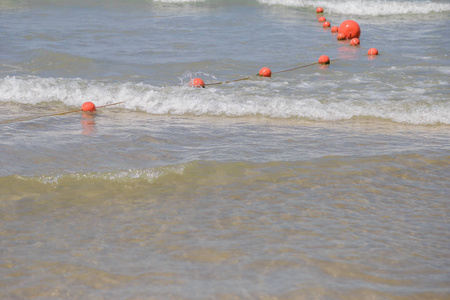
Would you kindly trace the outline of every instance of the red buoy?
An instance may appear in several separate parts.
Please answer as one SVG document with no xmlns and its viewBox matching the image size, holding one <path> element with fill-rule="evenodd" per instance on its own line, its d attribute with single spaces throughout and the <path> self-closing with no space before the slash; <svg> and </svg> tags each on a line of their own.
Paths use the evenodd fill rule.
<svg viewBox="0 0 450 300">
<path fill-rule="evenodd" d="M 321 17 L 317 20 L 320 22 L 325 22 L 326 20 L 326 18 L 322 16 L 323 17 Z"/>
<path fill-rule="evenodd" d="M 259 76 L 266 77 L 271 77 L 271 70 L 269 68 L 265 67 L 264 67 L 262 68 L 261 68 L 259 72 Z"/>
<path fill-rule="evenodd" d="M 190 80 L 189 85 L 191 87 L 200 88 L 204 88 L 205 86 L 205 84 L 203 80 L 199 78 L 195 78 Z"/>
<path fill-rule="evenodd" d="M 319 13 L 323 13 L 323 8 L 321 7 L 317 7 L 316 12 Z"/>
<path fill-rule="evenodd" d="M 81 109 L 83 111 L 95 111 L 96 109 L 95 105 L 93 104 L 95 103 L 90 102 L 86 102 L 82 104 Z"/>
<path fill-rule="evenodd" d="M 359 46 L 360 44 L 360 40 L 358 38 L 354 38 L 350 41 L 350 45 L 353 46 Z"/>
<path fill-rule="evenodd" d="M 323 55 L 319 57 L 318 62 L 321 64 L 330 64 L 330 60 L 328 56 L 324 55 Z"/>
<path fill-rule="evenodd" d="M 326 21 L 324 22 L 323 23 L 323 27 L 325 28 L 326 27 L 330 27 L 330 22 Z"/>
<path fill-rule="evenodd" d="M 345 40 L 346 37 L 345 36 L 343 33 L 338 33 L 337 36 L 337 40 Z"/>
<path fill-rule="evenodd" d="M 368 55 L 378 55 L 378 50 L 375 48 L 370 48 L 368 51 Z"/>
<path fill-rule="evenodd" d="M 360 27 L 359 27 L 358 23 L 352 20 L 348 20 L 343 22 L 342 22 L 339 27 L 338 32 L 343 34 L 344 35 L 346 39 L 359 38 L 361 33 Z"/>
<path fill-rule="evenodd" d="M 332 26 L 331 29 L 332 34 L 333 33 L 337 33 L 338 31 L 338 26 Z"/>
</svg>

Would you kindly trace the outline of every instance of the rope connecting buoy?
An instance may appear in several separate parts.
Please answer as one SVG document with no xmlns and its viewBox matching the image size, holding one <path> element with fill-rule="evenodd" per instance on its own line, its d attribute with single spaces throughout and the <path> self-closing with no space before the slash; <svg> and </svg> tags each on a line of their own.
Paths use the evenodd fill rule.
<svg viewBox="0 0 450 300">
<path fill-rule="evenodd" d="M 368 55 L 378 55 L 378 50 L 375 48 L 370 48 L 368 51 Z"/>
<path fill-rule="evenodd" d="M 330 22 L 326 21 L 324 22 L 323 23 L 323 27 L 326 28 L 330 27 L 331 23 L 330 25 Z"/>
<path fill-rule="evenodd" d="M 189 85 L 191 87 L 200 88 L 204 88 L 205 86 L 205 84 L 203 80 L 199 78 L 195 78 L 190 80 Z"/>
<path fill-rule="evenodd" d="M 271 77 L 272 73 L 270 69 L 266 67 L 262 67 L 264 68 L 261 68 L 258 75 L 262 77 Z"/>
<path fill-rule="evenodd" d="M 109 104 L 96 107 L 95 106 L 92 102 L 85 102 L 80 109 L 75 110 L 56 113 L 40 115 L 36 116 L 22 117 L 8 120 L 0 121 L 0 124 L 7 124 L 17 122 L 28 121 L 33 120 L 38 118 L 47 117 L 58 116 L 63 115 L 80 112 L 81 111 L 87 112 L 91 112 L 96 110 L 96 108 L 100 108 L 121 104 L 125 102 L 123 101 L 110 104 Z"/>
<path fill-rule="evenodd" d="M 348 20 L 343 22 L 342 22 L 339 27 L 338 32 L 343 34 L 344 35 L 346 39 L 359 38 L 361 33 L 360 27 L 359 27 L 358 23 L 352 20 Z"/>
<path fill-rule="evenodd" d="M 206 83 L 205 86 L 218 85 L 228 83 L 237 82 L 241 81 L 248 80 L 256 76 L 267 77 L 271 77 L 272 74 L 278 74 L 291 71 L 297 70 L 303 68 L 309 67 L 315 65 L 320 64 L 319 62 L 315 62 L 313 63 L 296 67 L 279 71 L 273 72 L 268 68 L 262 68 L 258 74 L 251 76 L 249 76 L 232 80 L 217 82 L 210 83 Z M 331 61 L 328 57 L 327 56 L 328 61 L 328 65 Z M 334 59 L 333 61 L 338 61 L 342 59 L 340 59 Z M 327 61 L 326 59 L 323 61 Z"/>
<path fill-rule="evenodd" d="M 338 31 L 338 26 L 332 26 L 331 29 L 331 33 L 337 33 Z"/>
<path fill-rule="evenodd" d="M 317 7 L 316 12 L 317 13 L 323 13 L 323 8 L 321 7 Z"/>
<path fill-rule="evenodd" d="M 359 46 L 360 44 L 360 40 L 358 38 L 354 38 L 350 41 L 350 45 L 353 46 Z"/>
<path fill-rule="evenodd" d="M 320 56 L 318 60 L 319 64 L 326 65 L 326 64 L 330 64 L 330 60 L 328 56 L 324 55 Z"/>
<path fill-rule="evenodd" d="M 86 102 L 82 104 L 81 109 L 83 111 L 91 112 L 96 110 L 95 104 L 91 102 Z"/>
<path fill-rule="evenodd" d="M 327 19 L 323 16 L 319 18 L 318 21 L 321 22 L 325 22 L 326 20 Z"/>
</svg>

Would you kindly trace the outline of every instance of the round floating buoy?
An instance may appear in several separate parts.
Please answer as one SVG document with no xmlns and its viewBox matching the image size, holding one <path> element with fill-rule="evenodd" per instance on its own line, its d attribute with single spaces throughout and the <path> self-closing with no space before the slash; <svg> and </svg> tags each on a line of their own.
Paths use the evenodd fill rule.
<svg viewBox="0 0 450 300">
<path fill-rule="evenodd" d="M 338 31 L 338 26 L 332 26 L 331 29 L 332 34 L 333 33 L 337 33 Z"/>
<path fill-rule="evenodd" d="M 81 109 L 83 111 L 95 111 L 96 109 L 95 105 L 93 104 L 95 103 L 90 102 L 86 102 L 82 104 Z"/>
<path fill-rule="evenodd" d="M 324 55 L 323 55 L 319 57 L 318 62 L 321 64 L 330 64 L 330 60 L 328 56 Z"/>
<path fill-rule="evenodd" d="M 205 86 L 205 84 L 203 80 L 199 78 L 193 78 L 195 79 L 191 79 L 189 85 L 191 87 L 200 88 L 204 88 Z"/>
<path fill-rule="evenodd" d="M 330 22 L 326 21 L 324 22 L 323 23 L 323 27 L 325 28 L 326 27 L 330 27 Z"/>
<path fill-rule="evenodd" d="M 378 55 L 378 50 L 375 48 L 370 48 L 368 51 L 368 55 Z"/>
<path fill-rule="evenodd" d="M 337 36 L 337 40 L 345 40 L 346 38 L 344 34 L 342 33 L 338 33 Z"/>
<path fill-rule="evenodd" d="M 344 35 L 346 39 L 359 38 L 361 33 L 360 27 L 359 27 L 358 23 L 352 20 L 347 20 L 340 24 L 338 31 L 338 32 L 343 34 Z"/>
<path fill-rule="evenodd" d="M 265 67 L 264 67 L 262 68 L 261 68 L 259 72 L 259 76 L 266 77 L 271 77 L 271 70 L 269 68 Z"/>
<path fill-rule="evenodd" d="M 317 13 L 323 13 L 323 8 L 321 7 L 317 7 L 316 12 Z"/>
<path fill-rule="evenodd" d="M 326 18 L 322 16 L 323 17 L 321 17 L 317 20 L 320 22 L 325 22 L 326 20 Z"/>
<path fill-rule="evenodd" d="M 359 46 L 360 44 L 360 40 L 358 38 L 354 38 L 350 41 L 350 45 L 353 46 Z"/>
</svg>

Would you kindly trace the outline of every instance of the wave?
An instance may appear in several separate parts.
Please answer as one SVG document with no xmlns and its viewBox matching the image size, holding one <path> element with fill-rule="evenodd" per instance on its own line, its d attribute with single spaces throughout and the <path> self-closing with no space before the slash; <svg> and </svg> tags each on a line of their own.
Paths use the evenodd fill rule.
<svg viewBox="0 0 450 300">
<path fill-rule="evenodd" d="M 234 184 L 249 186 L 263 182 L 278 181 L 281 177 L 284 181 L 290 178 L 298 183 L 300 178 L 306 181 L 329 182 L 329 176 L 334 176 L 336 180 L 345 181 L 349 184 L 362 178 L 371 178 L 374 173 L 384 174 L 379 178 L 385 178 L 387 167 L 391 176 L 401 179 L 408 177 L 412 180 L 429 179 L 433 177 L 436 182 L 444 182 L 445 180 L 450 157 L 442 153 L 429 153 L 425 156 L 419 154 L 403 152 L 395 155 L 355 156 L 327 156 L 307 161 L 276 161 L 260 163 L 247 161 L 230 161 L 226 162 L 214 161 L 194 161 L 173 165 L 146 169 L 100 172 L 51 175 L 25 176 L 15 175 L 0 177 L 0 195 L 22 190 L 38 190 L 43 187 L 49 190 L 56 188 L 67 188 L 79 190 L 83 192 L 93 189 L 103 190 L 103 184 L 111 187 L 115 185 L 128 189 L 141 188 L 153 190 L 162 186 L 177 188 L 197 189 L 194 186 L 219 186 Z M 168 192 L 163 187 L 164 192 Z"/>
<path fill-rule="evenodd" d="M 120 82 L 103 82 L 80 79 L 28 77 L 8 77 L 0 79 L 0 102 L 35 105 L 53 101 L 61 102 L 72 109 L 80 106 L 87 101 L 93 101 L 97 107 L 123 101 L 125 103 L 114 106 L 134 111 L 142 111 L 156 115 L 183 115 L 237 117 L 252 117 L 257 116 L 286 119 L 295 118 L 319 121 L 337 121 L 355 118 L 379 118 L 400 123 L 421 125 L 450 124 L 450 102 L 436 100 L 426 94 L 425 90 L 436 88 L 433 86 L 422 88 L 403 87 L 404 91 L 395 86 L 385 91 L 378 91 L 376 87 L 354 93 L 350 86 L 349 91 L 333 92 L 340 85 L 330 81 L 330 94 L 313 92 L 322 89 L 328 83 L 311 81 L 297 84 L 294 91 L 283 93 L 276 90 L 286 87 L 289 82 L 273 82 L 262 80 L 232 85 L 227 87 L 209 87 L 205 89 L 191 89 L 184 83 L 178 86 L 167 86 L 159 87 L 144 83 Z M 350 80 L 361 84 L 362 79 L 352 78 Z M 1 118 L 8 118 L 5 113 Z"/>
<path fill-rule="evenodd" d="M 401 15 L 406 14 L 425 14 L 446 12 L 450 11 L 450 4 L 442 1 L 416 0 L 418 1 L 397 0 L 393 1 L 383 0 L 326 0 L 321 1 L 307 0 L 246 0 L 245 2 L 251 3 L 255 2 L 260 4 L 273 6 L 274 5 L 301 8 L 315 11 L 316 6 L 322 6 L 327 14 L 331 13 L 348 15 L 373 16 Z M 207 3 L 225 3 L 228 1 L 237 3 L 239 1 L 231 0 L 140 0 L 144 3 L 169 4 L 184 5 Z M 23 1 L 4 0 L 0 2 L 0 11 L 16 10 L 25 9 L 29 4 Z M 92 4 L 88 0 L 86 3 Z"/>
<path fill-rule="evenodd" d="M 193 3 L 202 3 L 206 1 L 204 0 L 153 0 L 153 2 L 158 3 L 172 3 L 176 4 Z"/>
<path fill-rule="evenodd" d="M 128 198 L 137 193 L 141 196 L 151 194 L 151 188 L 157 186 L 159 181 L 167 182 L 169 183 L 182 175 L 185 168 L 185 164 L 180 164 L 144 169 L 133 169 L 117 171 L 60 174 L 54 175 L 43 175 L 29 176 L 13 175 L 0 177 L 0 207 L 3 201 L 8 200 L 17 200 L 35 198 L 44 199 L 44 201 L 52 201 L 55 191 L 62 191 L 62 195 L 56 198 L 59 200 L 70 199 L 83 199 L 88 198 L 97 199 L 98 194 L 108 195 L 107 199 L 115 197 L 119 193 L 123 193 Z"/>
<path fill-rule="evenodd" d="M 117 171 L 82 173 L 75 173 L 56 175 L 45 175 L 29 177 L 17 175 L 13 176 L 15 180 L 30 182 L 53 186 L 63 185 L 69 182 L 95 182 L 100 181 L 107 182 L 122 183 L 153 182 L 158 179 L 168 175 L 175 175 L 183 174 L 185 166 L 184 164 L 179 164 L 179 165 L 159 167 L 151 169 L 133 169 Z"/>
<path fill-rule="evenodd" d="M 396 1 L 374 0 L 325 0 L 320 2 L 311 0 L 258 0 L 259 3 L 270 5 L 278 5 L 302 8 L 314 9 L 319 5 L 323 7 L 325 12 L 338 14 L 368 16 L 383 16 L 409 14 L 425 14 L 445 12 L 450 11 L 450 4 L 446 3 L 431 1 Z"/>
</svg>

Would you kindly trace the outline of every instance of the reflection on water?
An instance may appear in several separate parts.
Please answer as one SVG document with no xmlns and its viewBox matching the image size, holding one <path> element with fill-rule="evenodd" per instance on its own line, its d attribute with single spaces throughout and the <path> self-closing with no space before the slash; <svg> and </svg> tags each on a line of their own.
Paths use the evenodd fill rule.
<svg viewBox="0 0 450 300">
<path fill-rule="evenodd" d="M 83 112 L 82 115 L 81 123 L 82 127 L 82 134 L 85 135 L 95 135 L 97 131 L 95 117 L 95 112 Z"/>
</svg>

